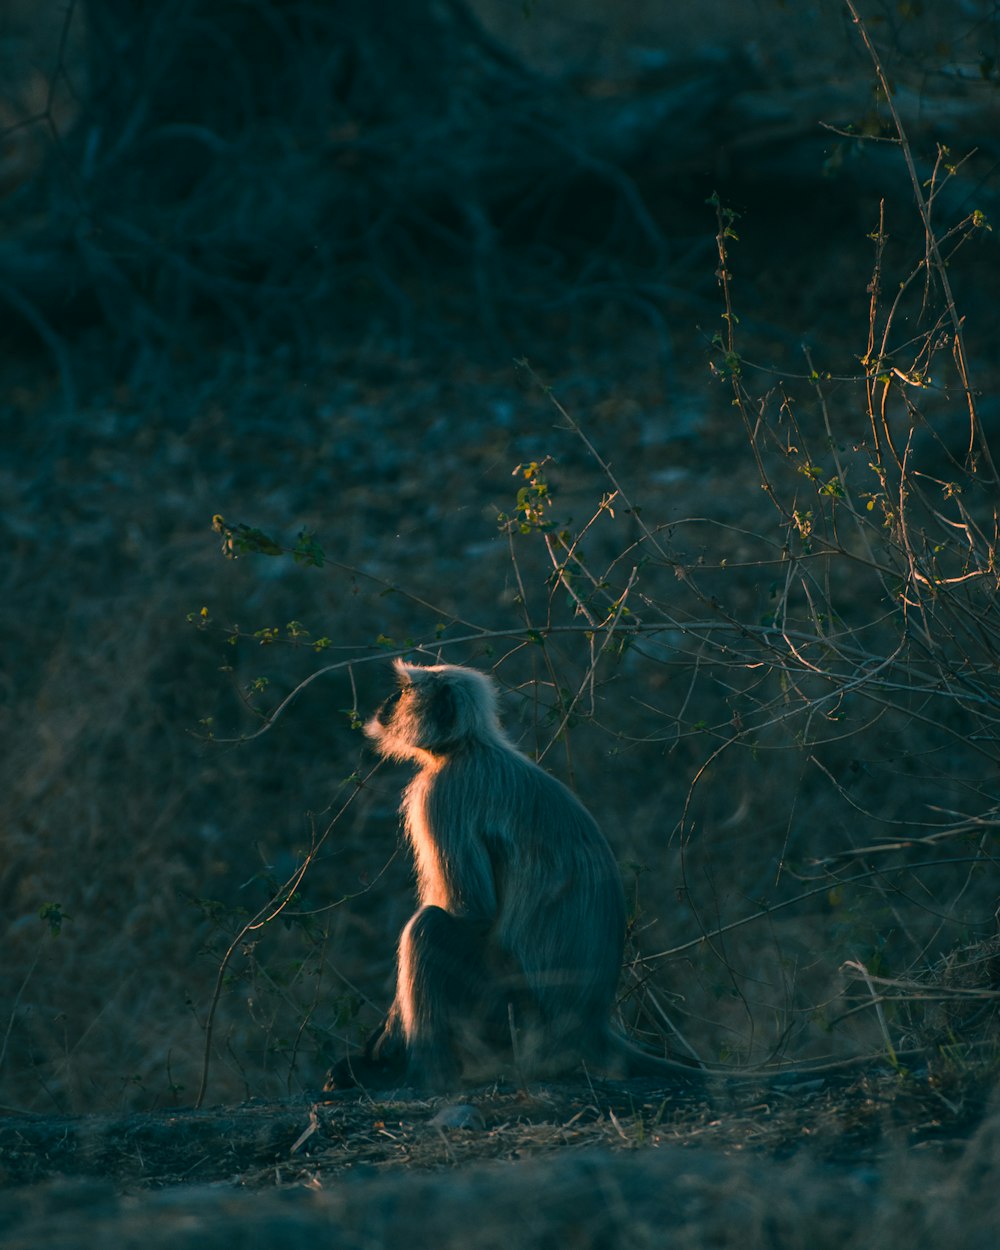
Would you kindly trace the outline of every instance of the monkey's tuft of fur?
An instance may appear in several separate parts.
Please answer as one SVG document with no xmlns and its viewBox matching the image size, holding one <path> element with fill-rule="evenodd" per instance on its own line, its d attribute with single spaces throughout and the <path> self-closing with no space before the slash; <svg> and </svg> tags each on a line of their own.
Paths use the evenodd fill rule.
<svg viewBox="0 0 1000 1250">
<path fill-rule="evenodd" d="M 490 1080 L 506 1069 L 521 1078 L 564 1073 L 582 1062 L 605 1075 L 666 1075 L 685 1080 L 699 1079 L 693 1067 L 643 1053 L 611 1029 L 610 1020 L 622 959 L 625 926 L 624 892 L 613 854 L 591 815 L 566 787 L 521 753 L 500 728 L 494 683 L 481 672 L 454 665 L 420 666 L 396 660 L 398 690 L 366 725 L 366 732 L 382 755 L 421 766 L 403 795 L 402 814 L 415 861 L 419 907 L 399 937 L 396 995 L 385 1023 L 370 1040 L 362 1056 L 335 1069 L 336 1083 L 401 1076 L 412 1084 L 447 1091 L 464 1076 Z"/>
</svg>

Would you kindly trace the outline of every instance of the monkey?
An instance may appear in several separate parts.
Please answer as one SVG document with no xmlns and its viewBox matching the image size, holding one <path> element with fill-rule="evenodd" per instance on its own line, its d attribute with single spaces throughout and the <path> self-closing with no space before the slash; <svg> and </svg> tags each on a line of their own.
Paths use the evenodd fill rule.
<svg viewBox="0 0 1000 1250">
<path fill-rule="evenodd" d="M 398 688 L 364 727 L 376 750 L 390 760 L 415 762 L 419 769 L 403 793 L 401 813 L 415 864 L 418 908 L 404 927 L 398 943 L 396 989 L 388 1015 L 359 1056 L 341 1061 L 330 1074 L 333 1088 L 399 1078 L 407 1085 L 445 1093 L 475 1075 L 497 1075 L 497 1065 L 513 1064 L 519 1076 L 552 1077 L 585 1065 L 589 1072 L 614 1078 L 647 1075 L 699 1083 L 698 1067 L 645 1053 L 612 1028 L 611 1015 L 622 964 L 626 921 L 624 892 L 616 861 L 594 818 L 567 787 L 523 754 L 500 727 L 495 683 L 478 669 L 446 664 L 426 666 L 395 660 Z"/>
</svg>

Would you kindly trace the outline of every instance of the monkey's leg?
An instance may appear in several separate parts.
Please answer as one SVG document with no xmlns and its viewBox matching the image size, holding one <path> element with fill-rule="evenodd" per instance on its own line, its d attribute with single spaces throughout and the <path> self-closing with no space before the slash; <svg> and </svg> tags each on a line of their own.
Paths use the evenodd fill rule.
<svg viewBox="0 0 1000 1250">
<path fill-rule="evenodd" d="M 461 1070 L 460 1053 L 464 1042 L 478 1053 L 498 1051 L 507 1036 L 506 999 L 497 988 L 500 970 L 486 959 L 485 926 L 434 907 L 424 907 L 412 917 L 401 935 L 398 954 L 396 997 L 384 1022 L 370 1035 L 361 1052 L 339 1060 L 328 1073 L 326 1089 L 345 1089 L 356 1085 L 379 1088 L 404 1083 L 441 1090 L 456 1088 Z"/>
<path fill-rule="evenodd" d="M 400 940 L 397 994 L 393 1010 L 398 1010 L 408 1052 L 407 1080 L 414 1084 L 444 1092 L 457 1086 L 462 1068 L 460 1051 L 462 1040 L 482 1033 L 484 1006 L 489 999 L 490 975 L 485 956 L 486 938 L 485 925 L 447 912 L 433 905 L 420 908 L 405 928 Z"/>
<path fill-rule="evenodd" d="M 403 1083 L 407 1058 L 406 1043 L 400 1027 L 398 1014 L 393 1007 L 387 1017 L 367 1039 L 361 1051 L 338 1060 L 328 1072 L 324 1089 L 350 1089 L 355 1086 L 381 1088 Z"/>
<path fill-rule="evenodd" d="M 363 1051 L 364 1056 L 367 1061 L 381 1065 L 385 1069 L 402 1071 L 406 1056 L 406 1040 L 402 1028 L 398 1011 L 394 1003 L 385 1019 L 366 1041 Z"/>
</svg>

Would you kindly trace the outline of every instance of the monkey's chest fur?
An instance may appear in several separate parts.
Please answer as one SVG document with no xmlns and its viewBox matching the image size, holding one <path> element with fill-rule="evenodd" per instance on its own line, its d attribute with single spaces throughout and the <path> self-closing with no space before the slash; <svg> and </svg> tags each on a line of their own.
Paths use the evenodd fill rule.
<svg viewBox="0 0 1000 1250">
<path fill-rule="evenodd" d="M 626 912 L 620 876 L 610 848 L 592 817 L 567 788 L 513 748 L 476 742 L 420 772 L 406 791 L 403 804 L 406 831 L 413 849 L 420 905 L 437 907 L 481 925 L 491 945 L 516 969 L 540 1004 L 553 995 L 611 1000 L 620 971 Z"/>
</svg>

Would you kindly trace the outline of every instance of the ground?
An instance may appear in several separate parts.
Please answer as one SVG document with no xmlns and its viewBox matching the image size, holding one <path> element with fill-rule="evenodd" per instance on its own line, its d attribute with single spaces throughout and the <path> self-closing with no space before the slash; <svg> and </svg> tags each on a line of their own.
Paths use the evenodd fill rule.
<svg viewBox="0 0 1000 1250">
<path fill-rule="evenodd" d="M 998 1227 L 988 1186 L 997 1116 L 984 1105 L 985 1090 L 971 1084 L 881 1070 L 785 1076 L 776 1087 L 745 1080 L 695 1095 L 645 1082 L 596 1082 L 468 1091 L 461 1099 L 424 1099 L 399 1091 L 374 1098 L 351 1091 L 291 1101 L 119 1116 L 53 1117 L 6 1115 L 0 1122 L 0 1158 L 6 1190 L 0 1196 L 0 1229 L 10 1250 L 36 1245 L 223 1245 L 240 1235 L 252 1245 L 303 1245 L 318 1233 L 336 1231 L 346 1244 L 491 1246 L 626 1245 L 670 1227 L 671 1244 L 774 1245 L 885 1245 L 911 1231 L 946 1226 L 955 1246 L 975 1246 Z M 960 1201 L 965 1204 L 960 1232 L 942 1218 Z M 979 1187 L 972 1196 L 959 1196 L 971 1168 Z M 929 1184 L 938 1188 L 933 1207 L 926 1202 Z M 876 1227 L 887 1240 L 866 1241 Z"/>
</svg>

